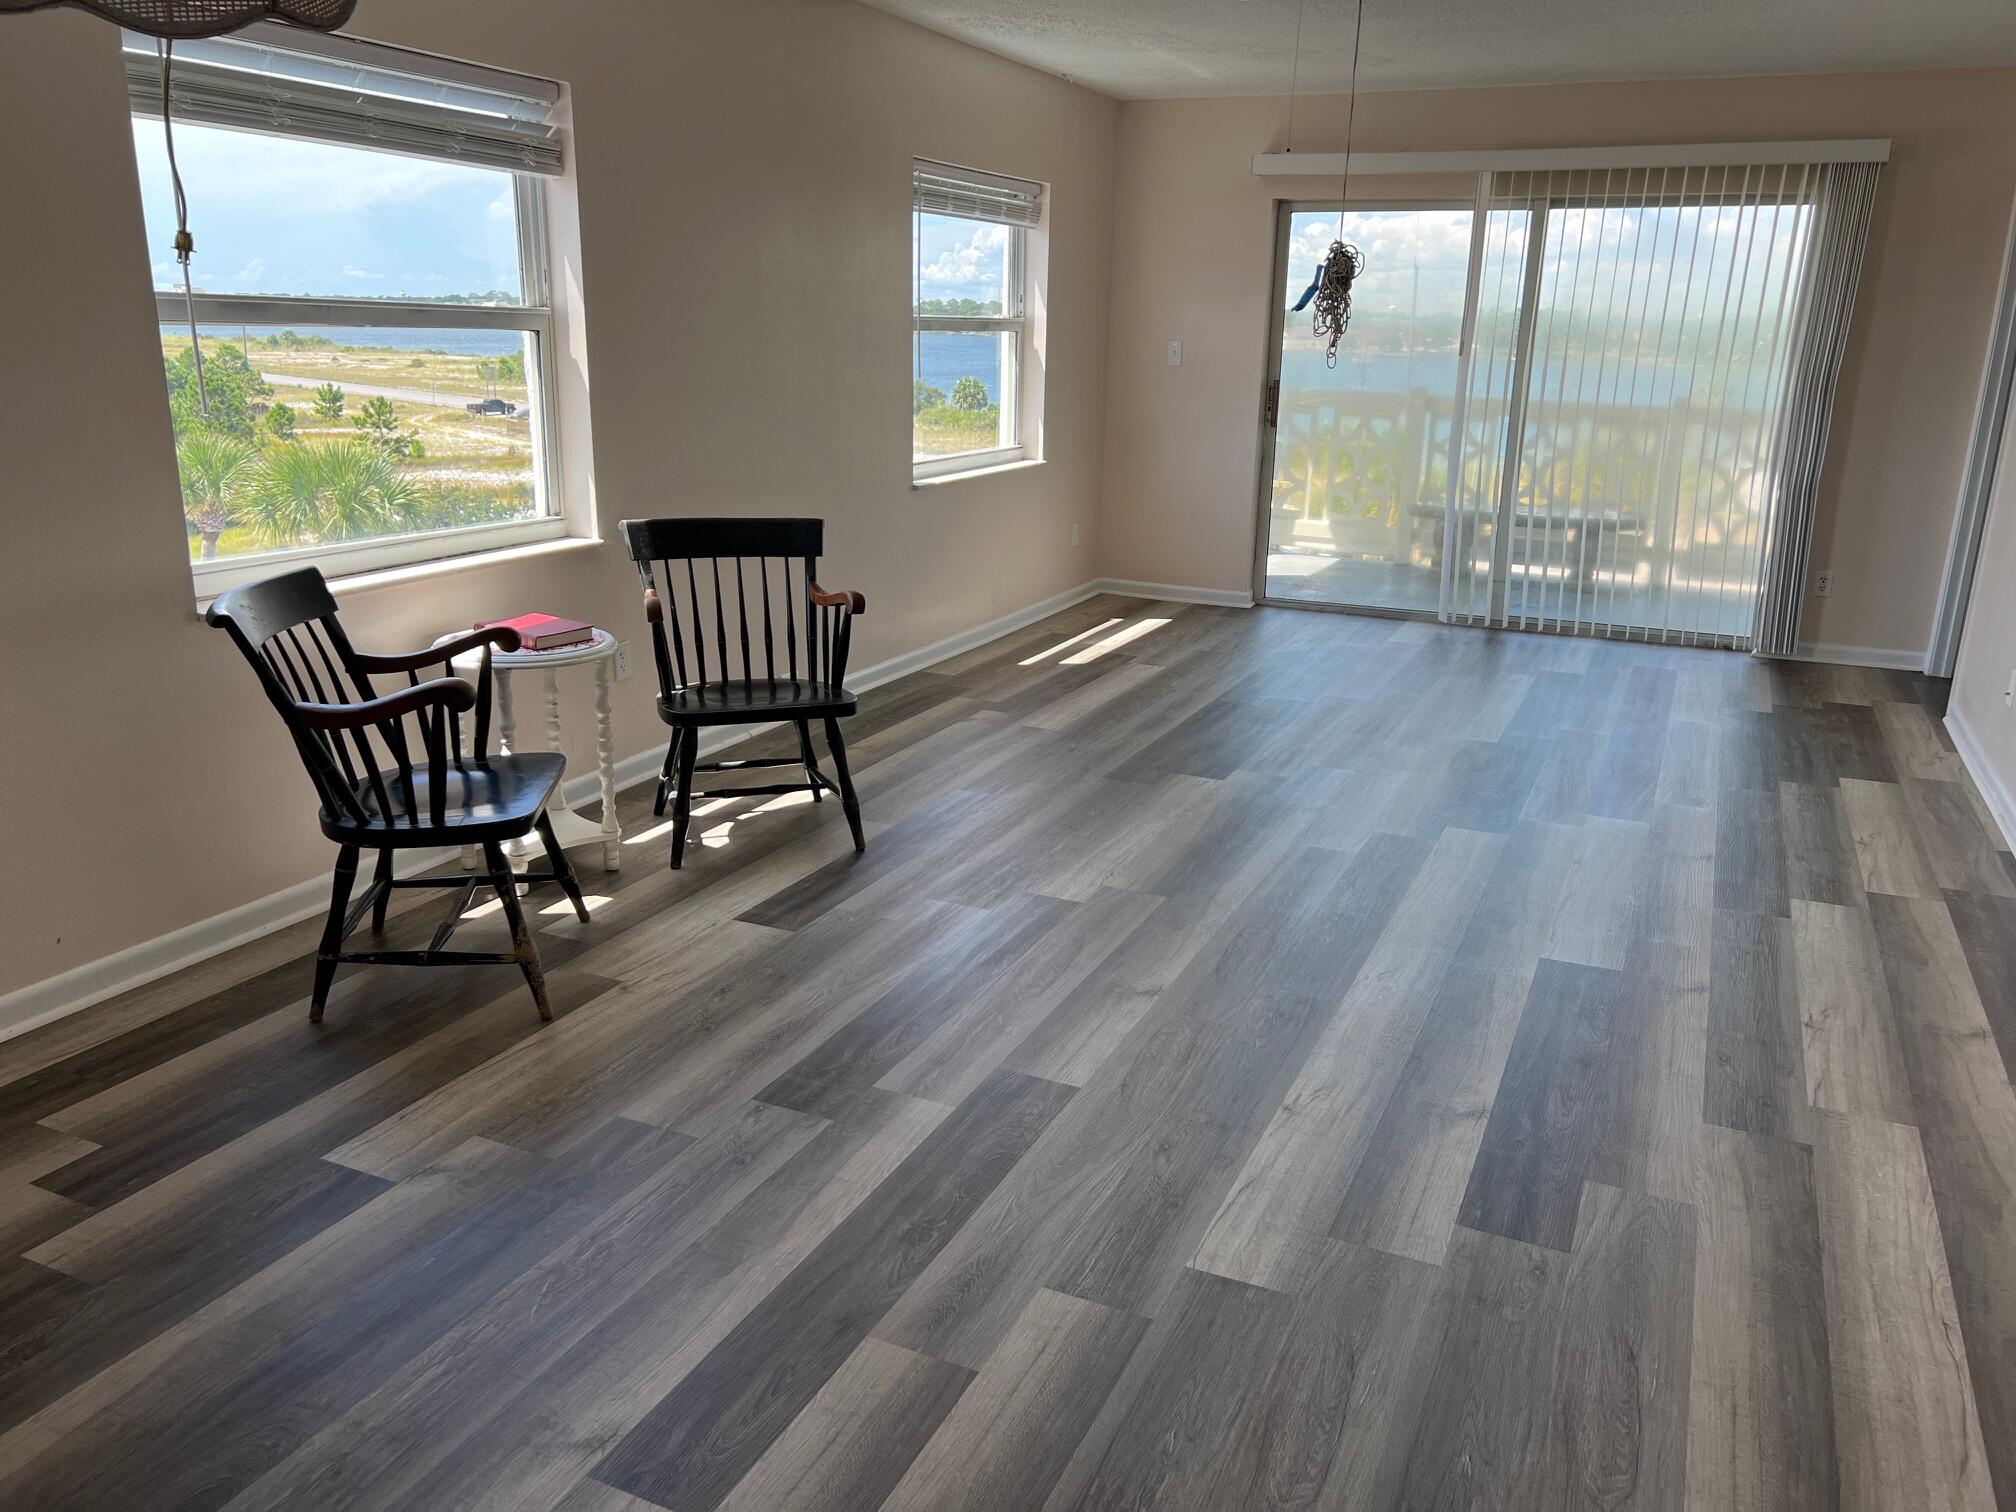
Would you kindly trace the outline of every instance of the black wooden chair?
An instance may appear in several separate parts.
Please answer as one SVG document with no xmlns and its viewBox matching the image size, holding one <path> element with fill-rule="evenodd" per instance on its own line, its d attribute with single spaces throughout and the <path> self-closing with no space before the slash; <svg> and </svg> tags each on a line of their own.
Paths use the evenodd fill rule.
<svg viewBox="0 0 2016 1512">
<path fill-rule="evenodd" d="M 852 785 L 839 720 L 856 712 L 857 698 L 844 686 L 853 617 L 866 611 L 859 592 L 826 592 L 815 580 L 823 542 L 823 520 L 795 518 L 676 518 L 623 521 L 622 527 L 642 580 L 660 687 L 659 713 L 673 730 L 653 809 L 662 816 L 669 796 L 675 808 L 670 867 L 681 867 L 693 798 L 773 796 L 807 790 L 818 803 L 827 789 L 838 793 L 857 851 L 866 850 L 859 805 Z M 800 757 L 696 762 L 700 731 L 707 726 L 789 721 L 798 733 Z M 694 772 L 731 772 L 775 766 L 803 766 L 803 783 L 693 790 Z M 820 770 L 809 733 L 812 719 L 822 720 L 837 783 Z"/>
<path fill-rule="evenodd" d="M 540 962 L 517 895 L 517 883 L 558 882 L 584 922 L 587 906 L 544 810 L 565 767 L 562 754 L 549 752 L 492 756 L 487 752 L 492 701 L 490 648 L 518 649 L 517 632 L 502 628 L 478 630 L 425 650 L 396 655 L 366 654 L 351 647 L 320 571 L 307 568 L 226 592 L 208 608 L 207 621 L 231 635 L 289 730 L 321 801 L 320 827 L 339 847 L 330 911 L 318 951 L 310 1018 L 319 1023 L 337 964 L 518 964 L 544 1020 L 552 1020 Z M 369 908 L 374 933 L 383 933 L 391 888 L 452 887 L 460 893 L 426 949 L 343 951 L 344 942 Z M 446 950 L 450 937 L 483 881 L 495 889 L 512 933 L 510 954 Z M 401 849 L 480 846 L 487 876 L 394 878 L 393 855 Z M 551 872 L 514 874 L 501 847 L 537 828 L 551 864 Z M 377 852 L 376 872 L 363 896 L 350 903 L 361 850 Z M 450 675 L 452 658 L 482 648 L 476 682 Z M 371 675 L 404 673 L 408 685 L 380 697 L 371 686 Z M 466 751 L 462 715 L 474 710 L 472 738 Z M 381 771 L 373 730 L 393 766 Z M 421 671 L 438 665 L 444 674 L 422 682 Z"/>
</svg>

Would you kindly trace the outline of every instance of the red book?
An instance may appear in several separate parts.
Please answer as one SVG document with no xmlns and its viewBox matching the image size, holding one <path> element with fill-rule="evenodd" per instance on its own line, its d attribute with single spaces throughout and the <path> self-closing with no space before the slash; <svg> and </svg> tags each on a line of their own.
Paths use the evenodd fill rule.
<svg viewBox="0 0 2016 1512">
<path fill-rule="evenodd" d="M 530 613 L 507 619 L 480 622 L 473 628 L 480 629 L 501 626 L 516 630 L 520 636 L 522 649 L 529 651 L 546 651 L 590 642 L 595 636 L 595 627 L 577 620 L 539 613 Z"/>
</svg>

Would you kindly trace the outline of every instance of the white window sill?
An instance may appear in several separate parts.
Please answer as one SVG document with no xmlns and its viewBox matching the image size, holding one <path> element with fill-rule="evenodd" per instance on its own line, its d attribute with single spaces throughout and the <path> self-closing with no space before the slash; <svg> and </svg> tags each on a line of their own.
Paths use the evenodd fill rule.
<svg viewBox="0 0 2016 1512">
<path fill-rule="evenodd" d="M 399 566 L 329 578 L 327 584 L 333 596 L 341 597 L 444 577 L 448 575 L 603 546 L 604 539 L 593 536 L 565 536 L 489 550 L 435 558 Z M 195 606 L 199 615 L 221 594 L 200 592 Z M 276 572 L 288 570 L 291 565 L 275 567 Z"/>
<path fill-rule="evenodd" d="M 1018 459 L 1018 460 L 923 478 L 913 478 L 912 489 L 923 489 L 1026 471 L 1045 465 L 1044 459 Z"/>
</svg>

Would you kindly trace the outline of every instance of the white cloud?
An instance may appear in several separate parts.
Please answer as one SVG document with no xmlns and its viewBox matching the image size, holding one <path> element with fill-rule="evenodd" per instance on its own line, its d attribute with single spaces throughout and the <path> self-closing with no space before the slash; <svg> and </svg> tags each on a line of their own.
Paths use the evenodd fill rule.
<svg viewBox="0 0 2016 1512">
<path fill-rule="evenodd" d="M 927 287 L 964 287 L 979 283 L 998 283 L 1002 266 L 1002 251 L 1009 243 L 1013 230 L 1008 226 L 988 225 L 978 229 L 968 241 L 946 248 L 932 261 L 919 268 L 919 281 Z"/>
<path fill-rule="evenodd" d="M 358 280 L 382 280 L 386 275 L 369 271 L 346 263 L 341 270 L 341 276 L 347 279 Z"/>
</svg>

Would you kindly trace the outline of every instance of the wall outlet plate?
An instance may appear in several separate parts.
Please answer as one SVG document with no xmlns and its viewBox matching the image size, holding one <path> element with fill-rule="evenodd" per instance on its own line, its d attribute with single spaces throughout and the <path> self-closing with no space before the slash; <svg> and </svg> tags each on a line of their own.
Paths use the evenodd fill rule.
<svg viewBox="0 0 2016 1512">
<path fill-rule="evenodd" d="M 1073 522 L 1071 533 L 1071 544 L 1074 548 L 1080 546 L 1080 524 Z"/>
<path fill-rule="evenodd" d="M 1817 596 L 1823 597 L 1831 595 L 1832 577 L 1831 570 L 1824 570 L 1815 575 L 1813 593 Z"/>
<path fill-rule="evenodd" d="M 631 676 L 630 643 L 626 640 L 618 640 L 615 651 L 615 672 L 617 681 L 627 680 Z"/>
<path fill-rule="evenodd" d="M 1167 343 L 1166 356 L 1166 364 L 1171 367 L 1179 367 L 1182 363 L 1183 343 L 1179 340 L 1172 340 Z"/>
</svg>

